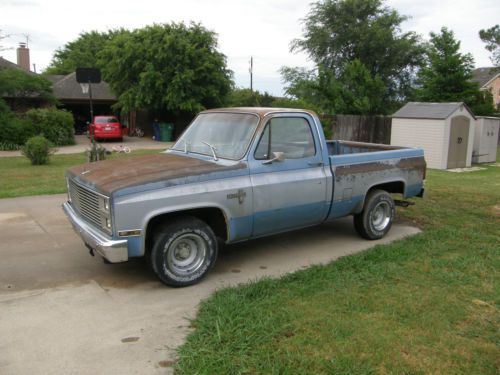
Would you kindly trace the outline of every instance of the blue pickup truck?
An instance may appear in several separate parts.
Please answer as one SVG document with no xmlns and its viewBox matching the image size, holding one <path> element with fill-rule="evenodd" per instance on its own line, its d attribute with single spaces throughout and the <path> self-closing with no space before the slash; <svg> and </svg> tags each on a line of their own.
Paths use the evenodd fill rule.
<svg viewBox="0 0 500 375">
<path fill-rule="evenodd" d="M 204 111 L 197 116 L 171 149 L 158 154 L 115 160 L 107 160 L 71 168 L 67 172 L 68 199 L 63 208 L 73 226 L 92 254 L 97 253 L 110 263 L 126 261 L 130 258 L 146 256 L 153 270 L 163 283 L 174 286 L 186 286 L 200 281 L 216 262 L 219 242 L 232 243 L 315 225 L 353 214 L 354 227 L 363 238 L 374 240 L 383 237 L 390 229 L 395 213 L 393 194 L 401 194 L 403 199 L 395 203 L 407 203 L 406 198 L 423 196 L 426 165 L 422 149 L 406 148 L 374 144 L 325 139 L 319 119 L 312 111 L 294 109 L 256 108 L 229 108 Z"/>
</svg>

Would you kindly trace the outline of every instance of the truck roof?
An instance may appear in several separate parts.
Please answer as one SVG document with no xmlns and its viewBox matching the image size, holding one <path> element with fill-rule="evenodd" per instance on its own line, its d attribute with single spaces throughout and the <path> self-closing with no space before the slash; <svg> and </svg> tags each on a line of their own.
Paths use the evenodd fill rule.
<svg viewBox="0 0 500 375">
<path fill-rule="evenodd" d="M 306 113 L 316 117 L 316 113 L 312 111 L 303 109 L 285 108 L 261 107 L 235 107 L 233 108 L 222 108 L 206 110 L 200 113 L 222 112 L 235 113 L 252 113 L 256 114 L 260 117 L 264 117 L 271 113 L 287 112 L 296 113 Z"/>
</svg>

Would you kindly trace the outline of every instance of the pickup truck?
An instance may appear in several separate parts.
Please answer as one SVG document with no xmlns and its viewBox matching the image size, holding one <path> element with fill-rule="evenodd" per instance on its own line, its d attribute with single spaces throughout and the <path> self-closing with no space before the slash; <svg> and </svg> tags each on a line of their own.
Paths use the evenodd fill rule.
<svg viewBox="0 0 500 375">
<path fill-rule="evenodd" d="M 389 232 L 395 213 L 393 194 L 401 194 L 403 198 L 423 197 L 426 166 L 422 149 L 326 139 L 317 115 L 310 111 L 295 109 L 255 108 L 226 108 L 201 112 L 172 147 L 162 153 L 116 160 L 107 160 L 74 167 L 67 171 L 68 200 L 63 208 L 74 228 L 93 255 L 97 253 L 110 263 L 123 262 L 133 257 L 145 256 L 154 272 L 163 283 L 173 286 L 187 286 L 200 281 L 215 264 L 219 243 L 233 243 L 315 225 L 353 214 L 355 230 L 364 238 L 375 241 Z M 404 199 L 395 203 L 408 204 Z"/>
</svg>

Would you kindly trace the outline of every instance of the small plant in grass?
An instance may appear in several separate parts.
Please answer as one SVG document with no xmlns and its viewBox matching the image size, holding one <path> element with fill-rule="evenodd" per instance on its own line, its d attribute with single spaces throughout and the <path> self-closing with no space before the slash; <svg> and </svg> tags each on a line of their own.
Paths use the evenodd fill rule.
<svg viewBox="0 0 500 375">
<path fill-rule="evenodd" d="M 90 162 L 94 162 L 102 160 L 105 160 L 106 156 L 106 149 L 102 146 L 96 143 L 95 139 L 92 138 L 91 143 L 91 148 L 87 150 L 86 149 L 87 161 Z"/>
<path fill-rule="evenodd" d="M 20 149 L 22 147 L 17 144 L 9 142 L 1 142 L 0 140 L 0 151 L 16 151 Z"/>
<path fill-rule="evenodd" d="M 47 164 L 50 157 L 55 151 L 52 147 L 52 143 L 42 136 L 35 136 L 28 139 L 25 145 L 21 148 L 22 154 L 30 160 L 32 165 L 40 165 Z"/>
</svg>

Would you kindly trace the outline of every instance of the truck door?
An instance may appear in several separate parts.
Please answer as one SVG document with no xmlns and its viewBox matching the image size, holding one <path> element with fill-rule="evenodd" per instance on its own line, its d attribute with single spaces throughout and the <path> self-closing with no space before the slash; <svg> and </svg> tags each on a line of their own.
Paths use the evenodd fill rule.
<svg viewBox="0 0 500 375">
<path fill-rule="evenodd" d="M 249 155 L 250 174 L 253 192 L 254 223 L 253 230 L 253 236 L 259 236 L 320 223 L 326 217 L 329 206 L 327 199 L 327 176 L 324 168 L 322 153 L 319 144 L 320 140 L 311 118 L 304 114 L 276 114 L 268 119 L 258 135 Z"/>
</svg>

